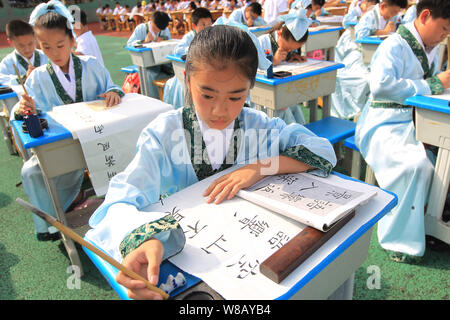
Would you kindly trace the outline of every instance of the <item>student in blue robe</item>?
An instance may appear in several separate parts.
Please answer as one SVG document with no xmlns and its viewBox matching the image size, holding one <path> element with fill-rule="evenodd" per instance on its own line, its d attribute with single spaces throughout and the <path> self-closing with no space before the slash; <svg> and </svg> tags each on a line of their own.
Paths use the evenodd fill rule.
<svg viewBox="0 0 450 320">
<path fill-rule="evenodd" d="M 142 23 L 137 26 L 130 37 L 127 42 L 127 46 L 132 46 L 142 44 L 144 43 L 157 42 L 171 39 L 171 35 L 168 26 L 170 19 L 166 13 L 161 11 L 157 11 L 153 13 L 153 17 L 150 22 Z M 148 88 L 147 88 L 149 96 L 154 98 L 159 99 L 158 88 L 151 83 L 156 80 L 167 78 L 173 75 L 173 69 L 171 64 L 165 64 L 146 68 Z"/>
<path fill-rule="evenodd" d="M 75 41 L 72 30 L 67 27 L 73 19 L 66 7 L 60 1 L 53 0 L 49 2 L 41 4 L 35 8 L 30 17 L 30 24 L 34 25 L 34 30 L 40 46 L 49 59 L 48 63 L 35 69 L 28 78 L 24 86 L 29 94 L 23 94 L 21 100 L 12 110 L 15 119 L 21 119 L 28 110 L 35 114 L 36 107 L 45 112 L 50 111 L 52 107 L 77 102 L 97 100 L 101 97 L 105 98 L 107 105 L 111 106 L 120 103 L 121 98 L 124 94 L 118 86 L 114 85 L 107 70 L 94 57 L 86 56 L 77 56 L 71 53 Z M 22 169 L 22 181 L 25 192 L 34 206 L 54 216 L 55 214 L 36 157 L 32 156 L 24 165 Z M 82 200 L 80 189 L 84 174 L 84 170 L 78 170 L 59 176 L 54 179 L 63 210 L 67 210 L 71 204 Z M 33 216 L 38 240 L 46 240 L 53 237 L 57 230 L 38 217 Z"/>
<path fill-rule="evenodd" d="M 361 51 L 359 46 L 351 37 L 349 33 L 344 33 L 337 43 L 335 50 L 335 61 L 345 64 L 345 68 L 338 70 L 335 92 L 331 96 L 331 114 L 340 118 L 351 119 L 358 115 L 366 102 L 370 93 L 368 83 L 369 67 L 363 63 Z M 407 0 L 382 0 L 379 4 L 362 16 L 355 27 L 355 39 L 357 40 L 367 36 L 382 35 L 388 35 L 396 30 L 396 28 L 401 22 L 400 16 L 398 15 L 402 8 L 406 8 L 407 4 Z"/>
<path fill-rule="evenodd" d="M 239 9 L 235 9 L 230 15 L 228 19 L 235 22 L 243 24 L 249 27 L 260 26 L 267 25 L 267 22 L 261 17 L 262 11 L 262 5 L 257 2 L 253 2 L 249 4 L 249 5 Z"/>
<path fill-rule="evenodd" d="M 143 212 L 145 207 L 158 201 L 162 195 L 171 194 L 234 165 L 243 165 L 234 171 L 215 180 L 204 192 L 205 202 L 218 204 L 232 198 L 238 190 L 254 184 L 264 176 L 261 160 L 265 159 L 274 169 L 270 174 L 307 171 L 322 176 L 327 176 L 335 165 L 336 159 L 332 145 L 325 139 L 318 137 L 301 125 L 297 124 L 286 125 L 280 118 L 269 118 L 265 113 L 243 106 L 251 88 L 254 84 L 259 61 L 255 57 L 259 55 L 250 35 L 239 28 L 225 25 L 216 25 L 199 32 L 190 45 L 186 61 L 186 87 L 188 91 L 187 106 L 160 115 L 143 130 L 137 144 L 137 153 L 127 168 L 112 179 L 104 202 L 90 219 L 91 230 L 85 236 L 125 265 L 148 279 L 153 284 L 157 283 L 161 261 L 181 251 L 185 242 L 184 233 L 172 215 L 160 212 Z M 161 299 L 161 296 L 144 288 L 144 284 L 119 272 L 116 281 L 128 288 L 129 296 L 134 299 Z M 254 139 L 260 139 L 259 145 Z"/>
<path fill-rule="evenodd" d="M 201 7 L 194 9 L 191 19 L 192 26 L 192 30 L 183 36 L 180 42 L 174 50 L 174 54 L 180 56 L 186 55 L 188 50 L 189 46 L 196 34 L 205 28 L 212 25 L 213 21 L 211 13 L 208 9 Z M 175 109 L 184 106 L 184 84 L 180 82 L 176 76 L 174 76 L 168 80 L 165 84 L 164 89 L 163 101 L 170 104 L 174 106 Z"/>
<path fill-rule="evenodd" d="M 446 0 L 421 0 L 417 5 L 417 18 L 412 22 L 399 27 L 397 33 L 384 40 L 375 53 L 371 63 L 370 84 L 371 95 L 357 123 L 355 141 L 364 159 L 372 169 L 380 186 L 398 195 L 398 205 L 378 222 L 378 239 L 381 246 L 388 252 L 391 259 L 398 262 L 416 262 L 424 255 L 425 245 L 424 208 L 428 200 L 429 189 L 434 169 L 434 155 L 416 138 L 413 108 L 404 105 L 405 99 L 417 95 L 441 94 L 445 89 L 450 87 L 450 71 L 438 73 L 438 49 L 440 42 L 450 34 L 450 2 Z"/>
<path fill-rule="evenodd" d="M 263 35 L 258 38 L 261 46 L 263 50 L 273 56 L 273 65 L 275 66 L 284 61 L 292 62 L 294 61 L 301 62 L 306 60 L 306 57 L 302 56 L 298 53 L 301 48 L 307 40 L 308 36 L 308 28 L 311 24 L 312 20 L 306 17 L 306 11 L 303 9 L 291 9 L 287 15 L 282 15 L 278 17 L 279 23 L 267 34 Z M 306 123 L 303 113 L 300 106 L 294 105 L 281 110 L 276 110 L 276 116 L 280 117 L 288 124 L 295 122 L 302 124 Z"/>
<path fill-rule="evenodd" d="M 35 68 L 47 63 L 48 60 L 41 50 L 36 49 L 36 40 L 32 26 L 21 20 L 13 20 L 7 23 L 6 28 L 7 41 L 15 49 L 0 62 L 0 84 L 5 85 L 19 85 L 20 82 L 15 71 L 14 66 L 16 67 L 23 83 L 26 79 Z"/>
</svg>

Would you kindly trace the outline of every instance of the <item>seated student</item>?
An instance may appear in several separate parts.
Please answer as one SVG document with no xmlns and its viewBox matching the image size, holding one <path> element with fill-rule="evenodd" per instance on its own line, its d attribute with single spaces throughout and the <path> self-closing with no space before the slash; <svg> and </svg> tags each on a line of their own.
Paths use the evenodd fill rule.
<svg viewBox="0 0 450 320">
<path fill-rule="evenodd" d="M 403 105 L 405 99 L 417 95 L 441 94 L 443 90 L 450 87 L 450 71 L 437 73 L 439 43 L 450 34 L 450 2 L 446 0 L 421 0 L 417 5 L 417 17 L 413 22 L 399 26 L 397 33 L 384 40 L 375 53 L 371 63 L 370 82 L 371 96 L 363 110 L 356 127 L 355 141 L 365 160 L 371 167 L 380 186 L 398 195 L 398 205 L 378 222 L 378 237 L 380 245 L 387 251 L 391 259 L 398 262 L 414 262 L 425 253 L 424 208 L 428 200 L 429 189 L 434 169 L 434 156 L 416 137 L 414 125 L 414 108 Z"/>
<path fill-rule="evenodd" d="M 364 0 L 356 3 L 352 8 L 348 10 L 348 13 L 344 15 L 343 21 L 342 24 L 344 28 L 347 28 L 349 23 L 357 23 L 362 15 L 370 10 L 374 8 L 375 5 L 379 3 L 379 0 Z"/>
<path fill-rule="evenodd" d="M 162 212 L 143 212 L 144 207 L 159 201 L 161 195 L 172 194 L 234 165 L 243 165 L 238 169 L 215 180 L 204 192 L 205 202 L 219 204 L 234 197 L 240 189 L 253 185 L 268 174 L 290 173 L 307 171 L 322 176 L 327 176 L 335 164 L 336 159 L 332 145 L 325 139 L 316 136 L 300 124 L 286 125 L 280 118 L 269 118 L 265 113 L 243 106 L 254 82 L 259 62 L 257 49 L 250 35 L 239 28 L 225 25 L 216 25 L 199 32 L 190 45 L 186 61 L 187 106 L 160 115 L 143 130 L 138 140 L 136 155 L 127 168 L 112 179 L 103 205 L 98 208 L 90 220 L 91 229 L 85 236 L 124 265 L 146 277 L 152 284 L 158 284 L 159 268 L 162 261 L 182 250 L 185 242 L 183 231 L 173 217 Z M 119 273 L 115 280 L 129 289 L 129 297 L 135 299 L 162 299 L 159 295 L 144 288 L 143 284 Z M 266 139 L 267 148 L 256 148 L 257 139 Z M 182 152 L 174 156 L 173 149 L 181 147 Z M 183 140 L 171 139 L 176 131 Z M 220 143 L 213 137 L 218 135 L 223 136 Z M 198 152 L 193 150 L 199 150 L 203 156 L 197 159 Z M 157 231 L 152 227 L 165 226 Z M 274 170 L 267 172 L 269 167 Z"/>
<path fill-rule="evenodd" d="M 327 15 L 327 13 L 323 10 L 324 0 L 296 0 L 291 4 L 290 8 L 293 9 L 305 9 L 306 11 L 306 17 L 310 18 L 316 21 L 314 21 L 315 25 L 321 24 L 316 20 L 316 16 L 320 16 Z"/>
<path fill-rule="evenodd" d="M 369 68 L 363 63 L 361 51 L 358 45 L 348 33 L 342 35 L 335 48 L 335 61 L 345 64 L 346 67 L 338 70 L 335 92 L 331 96 L 331 114 L 340 118 L 351 119 L 361 112 L 361 109 L 366 103 L 370 93 L 368 80 L 369 74 Z M 371 35 L 385 35 L 395 31 L 397 25 L 401 18 L 397 15 L 402 8 L 406 8 L 407 4 L 407 0 L 383 0 L 372 9 L 363 15 L 355 27 L 355 39 L 359 39 Z"/>
<path fill-rule="evenodd" d="M 28 112 L 35 113 L 37 107 L 45 112 L 49 111 L 55 106 L 79 102 L 96 100 L 100 97 L 104 97 L 108 106 L 119 104 L 124 93 L 118 86 L 114 85 L 107 70 L 94 58 L 90 56 L 79 56 L 73 55 L 71 50 L 75 43 L 72 27 L 73 17 L 66 7 L 59 1 L 54 0 L 39 5 L 31 12 L 30 23 L 33 27 L 40 46 L 49 59 L 48 63 L 37 68 L 31 73 L 25 84 L 28 94 L 23 94 L 19 103 L 14 106 L 12 113 L 15 119 L 20 119 Z M 55 216 L 37 159 L 33 155 L 22 167 L 22 181 L 24 190 L 33 205 L 45 212 Z M 63 210 L 68 210 L 69 206 L 79 204 L 83 199 L 80 190 L 85 170 L 77 170 L 54 178 L 56 187 Z M 37 216 L 33 217 L 38 240 L 48 240 L 53 238 L 58 231 Z"/>
<path fill-rule="evenodd" d="M 24 83 L 30 74 L 35 68 L 47 63 L 48 59 L 41 50 L 36 49 L 36 41 L 34 32 L 32 26 L 21 20 L 12 20 L 6 24 L 6 28 L 7 41 L 15 49 L 0 62 L 0 84 L 5 85 L 19 85 L 20 83 L 14 68 L 15 65 Z"/>
<path fill-rule="evenodd" d="M 117 15 L 119 14 L 123 7 L 121 6 L 119 2 L 116 2 L 115 5 L 115 7 L 113 11 L 113 15 Z"/>
<path fill-rule="evenodd" d="M 294 62 L 295 61 L 301 62 L 306 60 L 306 57 L 300 55 L 299 50 L 307 40 L 308 36 L 308 28 L 313 21 L 306 17 L 306 10 L 302 9 L 291 9 L 287 15 L 278 16 L 279 23 L 267 34 L 263 35 L 258 38 L 261 46 L 264 51 L 272 55 L 274 67 L 284 61 Z M 276 110 L 276 115 L 284 120 L 288 124 L 295 122 L 302 124 L 306 122 L 301 108 L 297 105 L 283 109 L 285 110 Z"/>
<path fill-rule="evenodd" d="M 100 49 L 96 40 L 94 36 L 87 25 L 87 18 L 86 13 L 82 10 L 80 10 L 80 28 L 74 27 L 74 31 L 77 37 L 76 40 L 76 50 L 75 54 L 89 55 L 95 57 L 103 67 L 104 63 Z"/>
<path fill-rule="evenodd" d="M 357 40 L 367 36 L 378 35 L 388 35 L 394 32 L 401 22 L 401 17 L 398 15 L 402 9 L 407 8 L 407 0 L 383 0 L 372 9 L 372 10 L 362 17 L 355 27 L 355 36 Z"/>
<path fill-rule="evenodd" d="M 234 10 L 230 15 L 228 19 L 235 22 L 243 24 L 249 27 L 256 26 L 263 26 L 268 24 L 261 16 L 262 12 L 262 6 L 257 2 L 253 2 L 247 6 L 239 9 Z"/>
<path fill-rule="evenodd" d="M 131 46 L 143 43 L 156 42 L 171 39 L 171 35 L 168 26 L 170 18 L 165 12 L 157 11 L 153 13 L 153 17 L 150 22 L 142 23 L 137 26 L 128 40 L 126 45 Z M 173 75 L 173 70 L 171 64 L 167 64 L 163 65 L 146 68 L 146 73 L 148 81 L 148 96 L 159 99 L 158 88 L 152 84 L 152 81 L 169 77 Z"/>
<path fill-rule="evenodd" d="M 416 0 L 414 4 L 409 7 L 405 13 L 402 19 L 402 23 L 405 24 L 414 21 L 414 20 L 417 16 L 417 12 L 416 7 L 419 0 Z"/>
<path fill-rule="evenodd" d="M 174 50 L 174 54 L 181 56 L 186 55 L 190 44 L 197 33 L 209 26 L 211 26 L 213 22 L 211 13 L 208 9 L 201 7 L 194 9 L 191 17 L 192 29 L 189 33 L 185 34 L 179 43 Z M 184 92 L 183 83 L 180 82 L 176 76 L 174 76 L 168 80 L 165 84 L 164 88 L 163 101 L 168 103 L 172 105 L 176 109 L 184 105 Z"/>
<path fill-rule="evenodd" d="M 287 1 L 269 0 L 265 0 L 263 4 L 264 12 L 264 20 L 269 24 L 271 24 L 276 21 L 278 16 L 285 13 L 289 11 L 289 7 L 287 5 Z"/>
</svg>

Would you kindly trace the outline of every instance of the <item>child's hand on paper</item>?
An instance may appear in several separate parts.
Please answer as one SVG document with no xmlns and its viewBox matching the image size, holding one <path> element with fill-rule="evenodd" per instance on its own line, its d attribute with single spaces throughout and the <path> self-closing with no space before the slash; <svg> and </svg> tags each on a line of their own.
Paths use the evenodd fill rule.
<svg viewBox="0 0 450 320">
<path fill-rule="evenodd" d="M 121 101 L 120 95 L 113 91 L 109 91 L 98 96 L 105 99 L 107 107 L 111 107 L 116 105 L 120 103 Z"/>
<path fill-rule="evenodd" d="M 24 115 L 28 113 L 34 114 L 36 113 L 36 109 L 34 101 L 32 98 L 32 97 L 25 93 L 23 93 L 21 99 L 19 103 L 19 106 L 17 110 L 17 113 L 23 116 Z"/>
<path fill-rule="evenodd" d="M 124 266 L 145 278 L 152 284 L 156 286 L 158 282 L 160 266 L 163 256 L 164 248 L 161 242 L 156 239 L 150 239 L 142 244 L 137 248 L 129 253 L 125 258 L 122 263 Z M 146 299 L 155 300 L 162 300 L 162 296 L 157 293 L 150 290 L 146 287 L 144 282 L 131 278 L 121 271 L 116 275 L 116 281 L 120 284 L 128 288 L 128 295 L 131 299 L 140 300 Z"/>
<path fill-rule="evenodd" d="M 439 73 L 437 76 L 441 82 L 444 89 L 450 88 L 450 70 L 447 70 L 447 71 Z"/>
<path fill-rule="evenodd" d="M 306 56 L 302 56 L 298 54 L 294 54 L 296 53 L 292 54 L 289 60 L 289 62 L 295 62 L 295 61 L 299 62 L 303 62 L 307 61 L 307 60 Z"/>
<path fill-rule="evenodd" d="M 247 165 L 221 177 L 215 180 L 206 190 L 203 195 L 204 197 L 208 196 L 207 203 L 212 203 L 215 199 L 215 205 L 220 203 L 225 199 L 229 200 L 233 198 L 240 189 L 249 187 L 256 183 L 264 177 L 261 173 L 261 167 L 258 161 L 258 163 Z"/>
</svg>

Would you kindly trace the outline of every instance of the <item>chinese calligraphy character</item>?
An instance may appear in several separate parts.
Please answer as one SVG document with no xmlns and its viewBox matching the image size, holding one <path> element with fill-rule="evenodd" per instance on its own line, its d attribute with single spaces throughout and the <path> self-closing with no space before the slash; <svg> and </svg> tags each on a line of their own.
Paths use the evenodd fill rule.
<svg viewBox="0 0 450 320">
<path fill-rule="evenodd" d="M 290 240 L 290 237 L 282 231 L 279 231 L 278 233 L 269 240 L 268 241 L 271 246 L 271 249 L 277 248 L 278 249 L 280 248 L 286 243 Z"/>
<path fill-rule="evenodd" d="M 232 267 L 236 265 L 238 265 L 239 269 L 239 273 L 237 276 L 238 279 L 243 279 L 249 275 L 249 274 L 254 275 L 256 275 L 255 269 L 259 266 L 260 263 L 256 258 L 254 262 L 250 262 L 246 259 L 244 259 L 245 255 L 245 253 L 239 260 L 237 263 L 232 264 L 225 266 L 228 267 Z"/>
<path fill-rule="evenodd" d="M 289 175 L 282 175 L 278 177 L 277 180 L 282 182 L 283 183 L 287 183 L 285 184 L 290 185 L 299 179 L 298 178 L 298 177 L 293 176 Z"/>
<path fill-rule="evenodd" d="M 265 229 L 269 227 L 268 223 L 263 221 L 260 221 L 256 220 L 257 216 L 256 214 L 251 220 L 247 218 L 243 218 L 242 220 L 238 220 L 245 225 L 240 229 L 242 230 L 247 227 L 250 229 L 250 233 L 255 235 L 255 237 L 258 237 L 261 233 L 265 231 Z"/>
<path fill-rule="evenodd" d="M 188 238 L 191 239 L 198 235 L 207 225 L 202 225 L 204 226 L 199 229 L 199 224 L 200 220 L 198 220 L 195 224 L 195 226 L 194 227 L 189 225 L 187 227 L 191 229 L 194 233 L 195 234 Z M 184 233 L 186 233 L 190 232 L 190 230 L 189 230 Z"/>
<path fill-rule="evenodd" d="M 118 173 L 114 172 L 116 171 L 110 172 L 108 170 L 107 175 L 109 182 L 112 178 L 113 177 Z"/>
<path fill-rule="evenodd" d="M 217 244 L 218 241 L 221 240 L 224 242 L 226 242 L 226 239 L 223 238 L 223 233 L 219 238 L 207 247 L 206 248 L 206 249 L 204 248 L 200 248 L 203 250 L 208 254 L 211 254 L 211 252 L 207 250 L 208 248 L 209 249 L 213 246 L 215 246 L 222 250 L 222 251 L 227 252 L 229 252 Z"/>
<path fill-rule="evenodd" d="M 109 156 L 105 155 L 105 165 L 107 165 L 109 167 L 116 165 L 115 164 L 114 156 L 113 155 Z"/>
<path fill-rule="evenodd" d="M 98 125 L 100 126 L 94 126 L 94 132 L 100 134 L 102 134 L 104 129 L 104 126 L 102 125 Z"/>
<path fill-rule="evenodd" d="M 181 216 L 180 211 L 182 209 L 180 209 L 175 206 L 172 210 L 173 211 L 167 212 L 165 212 L 172 215 L 177 222 L 179 222 L 184 218 L 186 217 L 182 215 Z M 160 200 L 162 201 L 162 197 Z"/>
<path fill-rule="evenodd" d="M 97 143 L 97 145 L 100 145 L 102 147 L 103 151 L 107 151 L 110 147 L 110 143 L 108 142 L 104 143 Z"/>
</svg>

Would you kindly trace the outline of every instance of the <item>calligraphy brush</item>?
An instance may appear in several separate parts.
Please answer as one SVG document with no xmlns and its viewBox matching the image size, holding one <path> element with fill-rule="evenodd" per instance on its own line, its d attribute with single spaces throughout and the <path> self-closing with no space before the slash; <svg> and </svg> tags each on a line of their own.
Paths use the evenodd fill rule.
<svg viewBox="0 0 450 320">
<path fill-rule="evenodd" d="M 14 69 L 19 81 L 19 82 L 21 85 L 25 93 L 25 94 L 29 95 L 28 94 L 25 87 L 19 72 L 15 64 L 13 64 Z"/>
<path fill-rule="evenodd" d="M 129 269 L 102 251 L 96 247 L 85 240 L 79 235 L 70 228 L 61 223 L 54 218 L 35 207 L 20 198 L 17 198 L 16 201 L 22 206 L 30 210 L 48 223 L 55 227 L 64 234 L 81 245 L 85 247 L 130 277 L 136 280 L 143 281 L 148 289 L 161 295 L 164 299 L 168 299 L 169 295 L 165 292 L 159 288 L 153 285 L 146 279 L 140 275 Z"/>
</svg>

